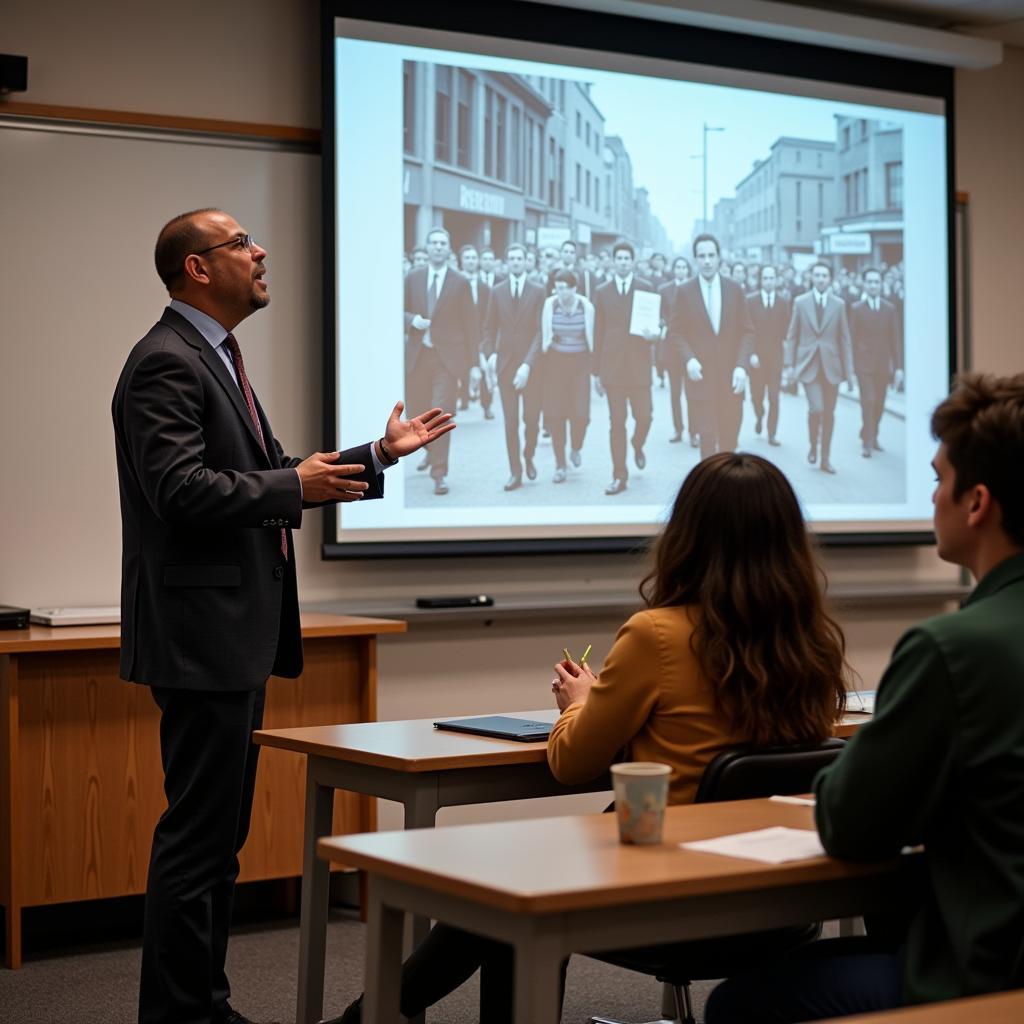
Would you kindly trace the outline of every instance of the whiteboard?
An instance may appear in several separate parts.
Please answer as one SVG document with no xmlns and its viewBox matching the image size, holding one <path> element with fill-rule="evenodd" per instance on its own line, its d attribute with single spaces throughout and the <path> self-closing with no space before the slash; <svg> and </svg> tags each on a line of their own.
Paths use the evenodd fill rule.
<svg viewBox="0 0 1024 1024">
<path fill-rule="evenodd" d="M 266 248 L 271 305 L 246 321 L 237 330 L 251 377 L 283 444 L 302 455 L 321 445 L 321 273 L 319 265 L 319 155 L 274 143 L 129 129 L 17 123 L 10 119 L 0 126 L 0 237 L 2 241 L 0 365 L 0 469 L 5 484 L 0 489 L 0 601 L 25 605 L 112 604 L 119 598 L 120 522 L 110 411 L 112 391 L 128 351 L 159 317 L 168 298 L 153 268 L 153 250 L 159 228 L 174 215 L 197 207 L 222 205 Z M 316 559 L 321 531 L 319 517 L 309 519 L 302 549 Z"/>
</svg>

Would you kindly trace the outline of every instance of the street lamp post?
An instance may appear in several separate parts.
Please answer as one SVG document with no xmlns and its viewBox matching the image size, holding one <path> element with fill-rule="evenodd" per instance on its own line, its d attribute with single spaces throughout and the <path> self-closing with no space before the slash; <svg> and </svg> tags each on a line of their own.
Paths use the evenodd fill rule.
<svg viewBox="0 0 1024 1024">
<path fill-rule="evenodd" d="M 707 122 L 703 122 L 703 145 L 702 154 L 703 176 L 703 184 L 702 188 L 703 196 L 703 205 L 702 224 L 705 231 L 708 229 L 708 212 L 707 208 L 708 198 L 707 176 L 708 160 L 708 134 L 712 132 L 723 132 L 725 128 L 709 126 Z"/>
</svg>

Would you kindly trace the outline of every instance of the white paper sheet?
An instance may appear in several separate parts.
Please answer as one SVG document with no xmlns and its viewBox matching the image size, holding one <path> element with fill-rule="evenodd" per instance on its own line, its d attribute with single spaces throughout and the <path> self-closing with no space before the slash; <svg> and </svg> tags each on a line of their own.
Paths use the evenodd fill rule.
<svg viewBox="0 0 1024 1024">
<path fill-rule="evenodd" d="M 680 844 L 685 849 L 774 864 L 813 859 L 824 856 L 825 852 L 815 831 L 777 826 L 754 831 Z"/>
<path fill-rule="evenodd" d="M 656 335 L 660 332 L 661 298 L 660 293 L 638 290 L 634 290 L 632 294 L 632 304 L 629 331 L 630 335 L 642 335 L 645 329 Z"/>
</svg>

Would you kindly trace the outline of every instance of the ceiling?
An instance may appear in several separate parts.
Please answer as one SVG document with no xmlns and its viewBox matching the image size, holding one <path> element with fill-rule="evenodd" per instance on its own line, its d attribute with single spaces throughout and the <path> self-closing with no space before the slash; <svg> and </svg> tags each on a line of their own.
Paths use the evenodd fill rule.
<svg viewBox="0 0 1024 1024">
<path fill-rule="evenodd" d="M 789 4 L 837 11 L 846 14 L 855 14 L 936 29 L 950 30 L 997 40 L 1013 45 L 1024 46 L 1024 0 L 852 0 L 845 2 L 828 0 L 786 0 Z"/>
</svg>

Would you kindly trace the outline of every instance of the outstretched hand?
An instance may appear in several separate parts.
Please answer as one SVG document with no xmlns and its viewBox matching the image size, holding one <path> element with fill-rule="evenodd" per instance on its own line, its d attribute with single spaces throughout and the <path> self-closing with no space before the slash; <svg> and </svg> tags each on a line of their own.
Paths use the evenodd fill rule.
<svg viewBox="0 0 1024 1024">
<path fill-rule="evenodd" d="M 385 444 L 392 455 L 397 458 L 409 455 L 455 428 L 456 424 L 451 421 L 451 413 L 444 412 L 441 408 L 434 408 L 424 413 L 406 420 L 401 419 L 404 403 L 399 401 L 395 406 L 388 420 L 384 437 Z"/>
</svg>

